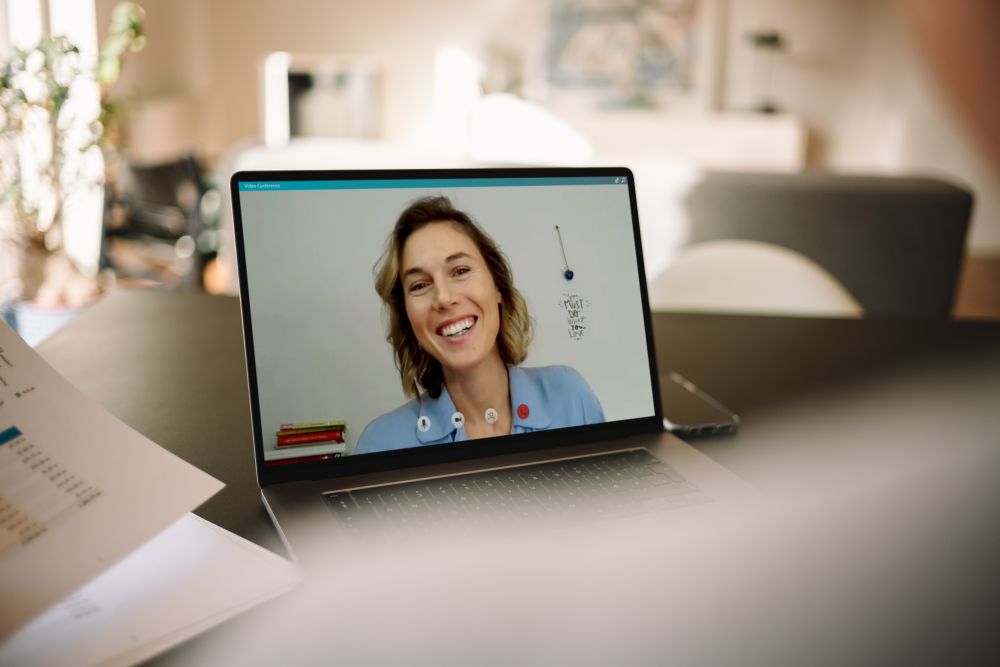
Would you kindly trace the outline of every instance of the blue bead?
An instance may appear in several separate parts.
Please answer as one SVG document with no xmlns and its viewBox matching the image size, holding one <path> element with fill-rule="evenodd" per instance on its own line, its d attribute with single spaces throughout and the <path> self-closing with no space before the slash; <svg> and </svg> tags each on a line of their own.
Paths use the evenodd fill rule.
<svg viewBox="0 0 1000 667">
<path fill-rule="evenodd" d="M 572 280 L 574 276 L 574 272 L 571 270 L 566 270 L 564 274 L 566 280 Z"/>
</svg>

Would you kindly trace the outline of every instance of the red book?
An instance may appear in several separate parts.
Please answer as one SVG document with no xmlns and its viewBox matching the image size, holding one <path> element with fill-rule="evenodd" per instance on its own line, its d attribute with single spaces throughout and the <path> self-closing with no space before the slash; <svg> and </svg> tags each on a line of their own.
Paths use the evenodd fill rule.
<svg viewBox="0 0 1000 667">
<path fill-rule="evenodd" d="M 288 435 L 281 435 L 277 436 L 277 445 L 278 447 L 311 443 L 330 442 L 343 442 L 343 433 L 342 429 L 332 429 L 330 430 Z"/>
<path fill-rule="evenodd" d="M 333 421 L 295 424 L 291 423 L 282 424 L 276 435 L 289 434 L 293 434 L 338 429 L 342 430 L 346 428 L 346 423 L 341 420 Z"/>
</svg>

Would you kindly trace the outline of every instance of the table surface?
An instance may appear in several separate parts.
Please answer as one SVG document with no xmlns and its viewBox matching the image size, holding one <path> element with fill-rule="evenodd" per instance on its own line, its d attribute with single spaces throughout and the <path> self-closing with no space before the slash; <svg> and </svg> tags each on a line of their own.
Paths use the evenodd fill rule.
<svg viewBox="0 0 1000 667">
<path fill-rule="evenodd" d="M 913 385 L 912 372 L 934 380 L 923 392 L 958 386 L 978 387 L 969 378 L 985 381 L 994 398 L 1000 397 L 1000 323 L 903 320 L 848 320 L 670 313 L 652 314 L 658 365 L 681 373 L 742 416 L 738 435 L 692 440 L 699 450 L 750 482 L 765 482 L 770 458 L 763 452 L 791 443 L 772 440 L 774 428 L 793 413 L 821 427 L 828 402 L 874 382 L 890 382 L 878 391 L 891 392 L 893 382 Z M 40 353 L 78 388 L 144 435 L 226 483 L 226 488 L 196 511 L 202 517 L 276 552 L 285 551 L 261 502 L 254 472 L 250 415 L 238 299 L 198 294 L 119 289 L 39 346 Z"/>
<path fill-rule="evenodd" d="M 1000 443 L 1000 322 L 850 320 L 653 313 L 654 335 L 659 366 L 680 372 L 742 416 L 739 434 L 691 441 L 699 450 L 757 487 L 781 485 L 790 465 L 815 466 L 814 455 L 825 448 L 868 447 L 883 440 L 940 439 L 954 447 L 956 435 L 971 441 Z M 262 504 L 254 473 L 249 405 L 238 300 L 231 297 L 119 289 L 39 346 L 40 353 L 78 388 L 141 433 L 224 482 L 227 487 L 195 511 L 202 517 L 282 555 L 286 552 Z M 169 663 L 186 662 L 184 646 L 160 658 Z M 912 419 L 937 412 L 941 419 Z"/>
</svg>

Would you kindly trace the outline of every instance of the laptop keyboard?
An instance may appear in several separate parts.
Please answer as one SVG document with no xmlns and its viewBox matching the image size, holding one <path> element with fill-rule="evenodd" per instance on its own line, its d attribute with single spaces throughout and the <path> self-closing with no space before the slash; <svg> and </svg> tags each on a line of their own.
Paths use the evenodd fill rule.
<svg viewBox="0 0 1000 667">
<path fill-rule="evenodd" d="M 470 532 L 495 526 L 500 523 L 611 517 L 712 502 L 700 490 L 671 467 L 653 456 L 645 448 L 492 471 L 325 494 L 330 506 L 338 518 L 354 533 L 421 534 L 434 530 Z"/>
</svg>

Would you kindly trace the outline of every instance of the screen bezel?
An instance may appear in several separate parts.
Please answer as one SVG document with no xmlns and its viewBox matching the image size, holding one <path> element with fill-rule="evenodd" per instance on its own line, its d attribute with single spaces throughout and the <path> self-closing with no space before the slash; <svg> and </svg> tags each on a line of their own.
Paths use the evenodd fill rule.
<svg viewBox="0 0 1000 667">
<path fill-rule="evenodd" d="M 260 488 L 279 483 L 328 479 L 485 457 L 616 439 L 663 430 L 662 411 L 643 258 L 633 173 L 625 167 L 535 167 L 531 168 L 509 168 L 301 171 L 242 171 L 234 173 L 230 180 L 230 190 L 238 264 L 240 299 L 257 476 Z M 646 417 L 478 440 L 475 449 L 461 443 L 411 447 L 385 452 L 351 455 L 327 461 L 306 462 L 270 467 L 264 465 L 264 444 L 253 342 L 253 333 L 244 243 L 239 184 L 254 181 L 320 181 L 515 178 L 570 178 L 575 177 L 624 177 L 628 189 L 645 331 L 654 414 Z"/>
</svg>

